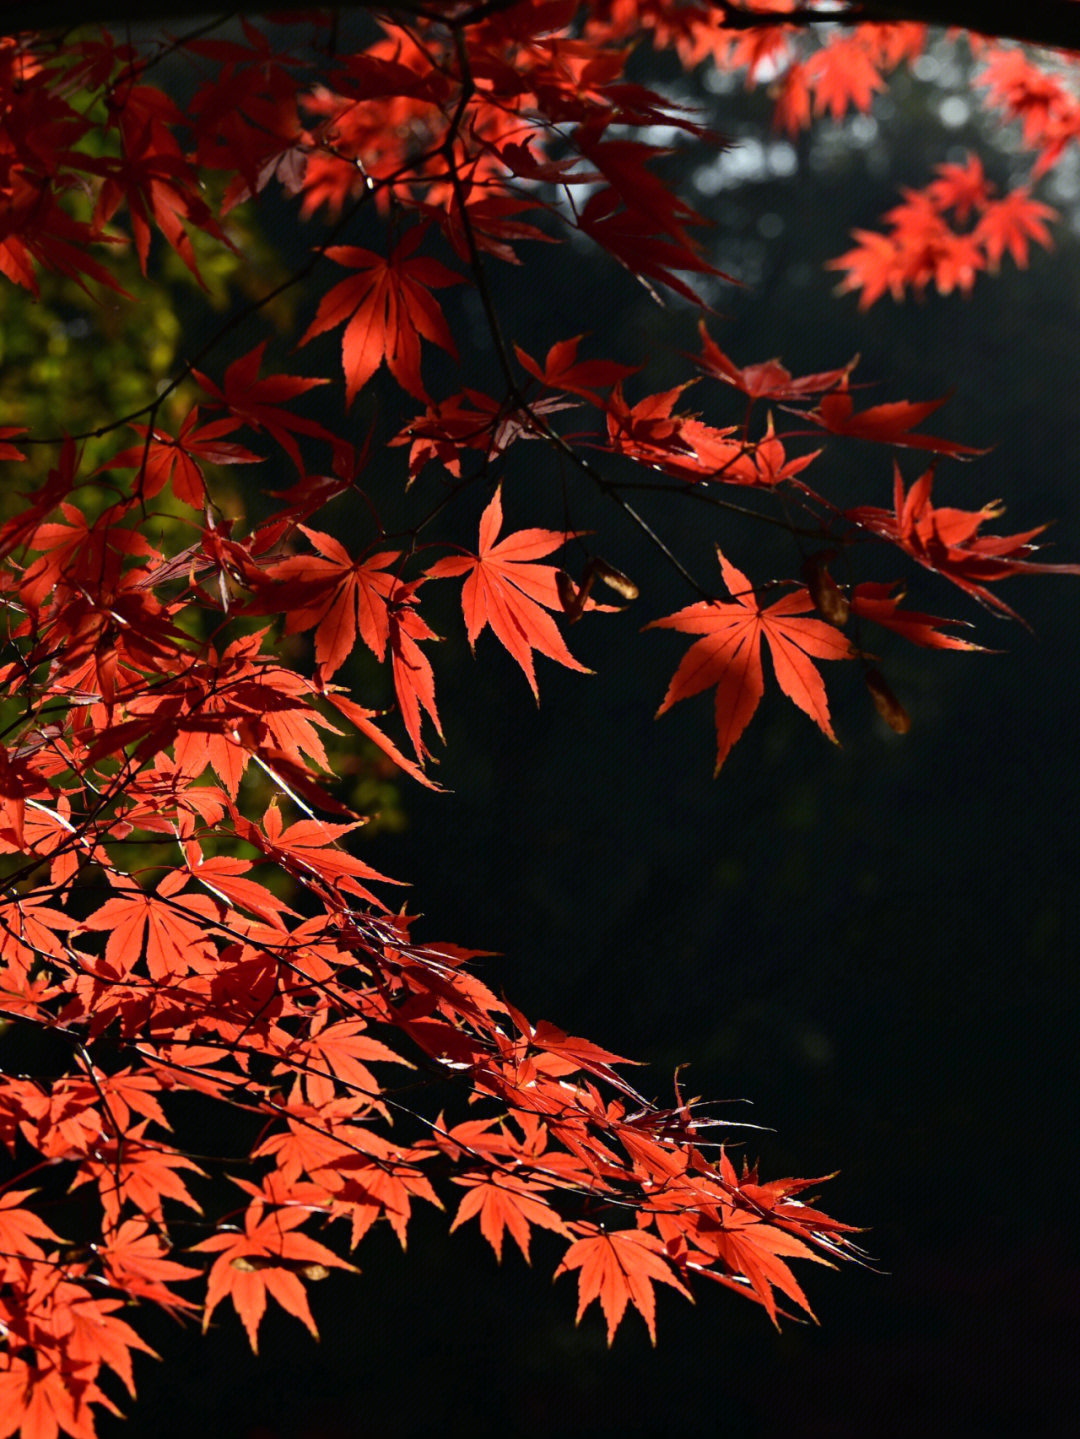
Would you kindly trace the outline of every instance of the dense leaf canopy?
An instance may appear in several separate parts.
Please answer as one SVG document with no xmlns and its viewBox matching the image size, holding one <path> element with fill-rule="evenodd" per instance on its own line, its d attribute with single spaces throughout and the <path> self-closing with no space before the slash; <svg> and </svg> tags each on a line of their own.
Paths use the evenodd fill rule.
<svg viewBox="0 0 1080 1439">
<path fill-rule="evenodd" d="M 533 1229 L 546 1231 L 578 1285 L 578 1317 L 598 1300 L 610 1342 L 629 1307 L 656 1333 L 655 1284 L 689 1295 L 714 1280 L 779 1317 L 810 1308 L 790 1261 L 858 1259 L 852 1226 L 827 1216 L 803 1179 L 767 1180 L 724 1150 L 727 1129 L 676 1083 L 666 1104 L 639 1093 L 618 1054 L 523 1013 L 480 975 L 477 952 L 420 938 L 420 919 L 361 854 L 365 816 L 339 781 L 354 761 L 434 790 L 443 731 L 432 595 L 454 584 L 469 645 L 540 699 L 545 659 L 579 672 L 570 626 L 624 623 L 683 632 L 661 709 L 712 688 L 719 770 L 760 707 L 785 696 L 835 740 L 821 660 L 845 661 L 895 732 L 911 723 L 875 658 L 876 633 L 947 652 L 979 647 L 872 574 L 875 553 L 914 578 L 925 568 L 998 616 L 1016 617 L 996 587 L 1014 575 L 1080 572 L 1036 557 L 1041 527 L 1001 534 L 999 504 L 947 504 L 955 465 L 985 449 L 921 429 L 945 400 L 866 397 L 856 360 L 796 377 L 779 361 L 730 357 L 704 288 L 722 283 L 697 214 L 662 168 L 671 146 L 728 143 L 631 65 L 646 40 L 690 71 L 719 66 L 773 88 L 777 124 L 794 135 L 818 118 L 868 109 L 890 73 L 923 53 L 928 18 L 967 22 L 971 6 L 689 4 L 678 0 L 517 0 L 513 3 L 344 7 L 318 12 L 74 30 L 65 6 L 11 7 L 0 49 L 0 281 L 19 306 L 82 306 L 139 351 L 129 308 L 167 284 L 201 285 L 224 311 L 182 363 L 173 330 L 134 379 L 102 376 L 75 419 L 28 392 L 1 418 L 4 719 L 0 735 L 0 1042 L 28 1058 L 0 1069 L 0 1435 L 85 1437 L 133 1384 L 140 1304 L 207 1325 L 228 1302 L 255 1348 L 269 1298 L 316 1332 L 307 1293 L 383 1222 L 404 1244 L 415 1205 L 451 1206 L 453 1230 L 475 1219 L 499 1259 L 507 1232 L 528 1259 Z M 964 291 L 1051 241 L 1056 213 L 1032 191 L 1080 138 L 1073 62 L 997 40 L 955 38 L 975 52 L 979 86 L 1032 152 L 1032 181 L 998 193 L 975 156 L 944 164 L 833 264 L 865 309 L 887 296 Z M 684 381 L 656 390 L 646 356 L 608 353 L 604 336 L 565 335 L 546 351 L 511 333 L 490 278 L 545 243 L 600 252 L 634 289 L 689 312 Z M 622 572 L 617 536 L 578 528 L 574 493 L 597 492 L 690 593 L 675 613 L 649 612 L 648 575 Z M 256 217 L 274 197 L 294 203 L 314 246 L 308 261 L 259 285 Z M 893 480 L 893 509 L 832 493 L 827 455 L 855 443 Z M 663 538 L 664 508 L 687 500 L 714 526 L 718 570 L 699 575 Z M 758 581 L 741 570 L 732 520 L 776 528 L 790 543 L 786 568 Z M 1080 5 L 1025 7 L 1024 36 L 1072 42 Z M 227 1159 L 200 1141 L 225 1113 L 243 1139 Z M 496 380 L 470 373 L 468 330 L 479 322 Z M 454 512 L 480 516 L 467 546 L 442 527 Z M 275 327 L 302 353 L 281 358 Z"/>
</svg>

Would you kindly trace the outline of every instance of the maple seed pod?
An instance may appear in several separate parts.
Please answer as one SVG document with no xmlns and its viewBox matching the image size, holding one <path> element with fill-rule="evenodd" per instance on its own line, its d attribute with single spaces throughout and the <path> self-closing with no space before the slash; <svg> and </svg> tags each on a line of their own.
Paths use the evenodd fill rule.
<svg viewBox="0 0 1080 1439">
<path fill-rule="evenodd" d="M 330 1270 L 325 1266 L 318 1263 L 290 1259 L 274 1255 L 250 1255 L 234 1257 L 230 1262 L 232 1267 L 242 1272 L 256 1272 L 269 1269 L 282 1269 L 297 1274 L 310 1281 L 319 1281 L 328 1277 Z"/>
<path fill-rule="evenodd" d="M 564 570 L 559 569 L 556 573 L 555 579 L 558 596 L 563 609 L 571 623 L 580 617 L 584 598 L 579 593 L 570 575 Z"/>
<path fill-rule="evenodd" d="M 869 666 L 864 671 L 865 682 L 878 712 L 893 731 L 898 734 L 905 734 L 910 730 L 910 716 L 896 698 L 882 675 L 875 667 Z"/>
<path fill-rule="evenodd" d="M 829 573 L 823 556 L 808 556 L 802 564 L 802 575 L 815 606 L 825 619 L 840 628 L 846 623 L 850 615 L 850 602 L 846 596 Z"/>
<path fill-rule="evenodd" d="M 593 571 L 607 586 L 617 592 L 620 596 L 628 601 L 633 601 L 639 597 L 639 589 L 628 577 L 604 560 L 596 557 L 591 563 Z"/>
</svg>

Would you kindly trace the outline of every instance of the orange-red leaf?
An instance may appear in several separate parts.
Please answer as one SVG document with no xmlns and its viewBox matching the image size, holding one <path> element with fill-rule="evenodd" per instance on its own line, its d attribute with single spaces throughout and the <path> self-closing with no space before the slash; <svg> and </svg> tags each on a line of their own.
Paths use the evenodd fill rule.
<svg viewBox="0 0 1080 1439">
<path fill-rule="evenodd" d="M 857 357 L 843 367 L 829 371 L 793 378 L 788 370 L 776 359 L 738 368 L 708 335 L 705 320 L 700 320 L 699 325 L 703 352 L 693 360 L 703 372 L 731 385 L 753 399 L 794 400 L 825 392 L 844 382 L 856 363 Z"/>
<path fill-rule="evenodd" d="M 357 246 L 330 246 L 325 252 L 327 257 L 358 272 L 324 294 L 314 318 L 300 342 L 301 346 L 322 333 L 343 323 L 342 354 L 348 406 L 384 361 L 399 384 L 417 398 L 427 401 L 420 371 L 420 338 L 437 344 L 457 358 L 457 348 L 442 313 L 429 290 L 462 282 L 461 277 L 433 259 L 414 255 L 424 234 L 423 226 L 408 231 L 387 258 Z"/>
<path fill-rule="evenodd" d="M 427 573 L 430 578 L 466 575 L 461 600 L 471 647 L 484 627 L 489 624 L 496 636 L 522 668 L 537 699 L 538 691 L 533 661 L 533 650 L 544 654 L 567 667 L 585 673 L 591 672 L 570 654 L 554 621 L 544 610 L 561 610 L 555 567 L 534 562 L 562 546 L 572 536 L 562 532 L 533 528 L 515 532 L 497 540 L 503 523 L 500 485 L 481 516 L 478 554 L 437 560 Z"/>
<path fill-rule="evenodd" d="M 568 1237 L 571 1232 L 542 1196 L 522 1177 L 497 1172 L 493 1175 L 460 1179 L 456 1182 L 469 1186 L 450 1227 L 451 1233 L 470 1218 L 479 1217 L 481 1231 L 501 1263 L 504 1232 L 508 1231 L 519 1247 L 525 1259 L 529 1263 L 530 1225 L 534 1224 Z"/>
<path fill-rule="evenodd" d="M 900 465 L 894 462 L 894 509 L 890 511 L 866 505 L 848 510 L 847 518 L 882 538 L 895 543 L 924 567 L 941 574 L 981 603 L 1013 619 L 1017 614 L 985 586 L 1014 574 L 1035 573 L 1080 574 L 1080 565 L 1048 564 L 1031 560 L 1037 548 L 1030 542 L 1046 529 L 1044 525 L 1010 535 L 978 535 L 983 523 L 1000 515 L 1002 507 L 992 502 L 975 511 L 932 505 L 933 466 L 923 473 L 905 494 Z"/>
<path fill-rule="evenodd" d="M 890 402 L 855 412 L 853 398 L 845 387 L 823 395 L 816 410 L 804 412 L 806 418 L 830 433 L 877 442 L 953 455 L 973 455 L 987 453 L 986 449 L 981 449 L 936 437 L 911 433 L 914 427 L 921 423 L 944 404 L 949 396 L 926 402 Z"/>
<path fill-rule="evenodd" d="M 747 578 L 717 550 L 725 583 L 735 602 L 698 602 L 646 626 L 674 628 L 702 636 L 683 657 L 657 714 L 662 714 L 679 701 L 716 685 L 715 709 L 718 746 L 716 773 L 753 716 L 764 690 L 761 656 L 761 638 L 767 640 L 776 677 L 785 694 L 816 723 L 835 744 L 824 685 L 812 660 L 853 658 L 854 651 L 848 641 L 833 625 L 809 616 L 815 605 L 803 586 L 762 609 Z"/>
<path fill-rule="evenodd" d="M 195 1250 L 218 1252 L 209 1274 L 203 1321 L 204 1333 L 217 1306 L 227 1296 L 244 1324 L 253 1352 L 257 1352 L 258 1329 L 265 1310 L 268 1295 L 291 1314 L 300 1319 L 317 1339 L 318 1333 L 298 1270 L 310 1265 L 356 1270 L 326 1247 L 296 1230 L 310 1215 L 306 1207 L 279 1208 L 264 1216 L 263 1205 L 257 1199 L 246 1211 L 244 1232 L 221 1232 L 193 1246 Z"/>
<path fill-rule="evenodd" d="M 355 561 L 338 539 L 302 524 L 297 526 L 320 554 L 292 556 L 268 567 L 264 601 L 270 613 L 286 613 L 286 632 L 291 634 L 315 627 L 315 656 L 324 680 L 329 678 L 341 667 L 353 648 L 358 634 L 380 661 L 384 659 L 390 631 L 388 604 L 397 580 L 387 568 L 400 558 L 400 551 L 383 551 Z"/>
<path fill-rule="evenodd" d="M 621 1230 L 612 1232 L 598 1231 L 576 1241 L 566 1252 L 555 1274 L 579 1270 L 578 1322 L 589 1305 L 599 1297 L 607 1325 L 607 1338 L 609 1347 L 629 1302 L 640 1312 L 646 1323 L 652 1342 L 656 1343 L 654 1283 L 661 1282 L 673 1287 L 688 1298 L 692 1297 L 673 1269 L 661 1239 L 642 1230 Z"/>
</svg>

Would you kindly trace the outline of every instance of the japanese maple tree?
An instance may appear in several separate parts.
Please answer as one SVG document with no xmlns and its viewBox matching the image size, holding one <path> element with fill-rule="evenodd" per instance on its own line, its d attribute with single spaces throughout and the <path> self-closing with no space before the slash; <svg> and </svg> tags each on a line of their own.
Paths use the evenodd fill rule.
<svg viewBox="0 0 1080 1439">
<path fill-rule="evenodd" d="M 1041 528 L 995 532 L 1000 506 L 950 506 L 950 466 L 987 451 L 921 429 L 945 399 L 863 396 L 854 361 L 794 377 L 779 359 L 732 358 L 700 284 L 723 279 L 702 242 L 702 218 L 658 170 L 660 129 L 690 145 L 725 145 L 707 121 L 638 79 L 633 51 L 643 44 L 771 86 L 781 128 L 868 109 L 893 70 L 921 54 L 935 6 L 700 0 L 411 0 L 145 26 L 71 29 L 66 6 L 14 7 L 0 45 L 0 284 L 46 302 L 59 280 L 122 309 L 175 262 L 206 286 L 215 254 L 243 268 L 242 217 L 283 194 L 308 230 L 311 258 L 219 316 L 212 333 L 134 408 L 71 433 L 64 413 L 0 413 L 3 721 L 0 736 L 0 1435 L 91 1437 L 96 1413 L 134 1393 L 141 1306 L 207 1325 L 231 1305 L 254 1346 L 270 1300 L 316 1332 L 307 1285 L 344 1268 L 371 1227 L 384 1221 L 404 1244 L 415 1204 L 448 1207 L 451 1231 L 475 1221 L 499 1259 L 508 1236 L 528 1260 L 536 1229 L 578 1282 L 578 1317 L 598 1299 L 610 1341 L 629 1307 L 656 1333 L 656 1284 L 688 1296 L 710 1279 L 759 1304 L 773 1321 L 810 1308 L 791 1261 L 858 1258 L 852 1227 L 821 1211 L 806 1179 L 767 1180 L 724 1150 L 725 1127 L 677 1086 L 667 1106 L 643 1097 L 617 1054 L 521 1012 L 472 965 L 479 952 L 433 940 L 363 853 L 363 825 L 333 771 L 350 750 L 433 789 L 442 734 L 430 595 L 454 583 L 477 662 L 519 666 L 538 698 L 547 659 L 577 672 L 573 624 L 635 623 L 690 635 L 660 708 L 713 689 L 718 769 L 775 687 L 835 740 L 821 660 L 858 666 L 877 711 L 900 733 L 911 721 L 874 659 L 875 627 L 937 650 L 976 649 L 960 616 L 933 617 L 860 566 L 882 546 L 912 583 L 927 568 L 1000 616 L 1016 617 L 995 587 L 1013 575 L 1080 572 L 1035 558 Z M 864 308 L 886 295 L 960 289 L 1050 243 L 1054 213 L 1034 188 L 1080 137 L 1079 3 L 1035 4 L 1006 40 L 968 34 L 979 89 L 1032 152 L 1031 184 L 996 191 L 977 156 L 943 166 L 834 263 Z M 528 265 L 531 245 L 591 244 L 650 294 L 686 311 L 685 382 L 656 390 L 644 355 L 609 354 L 601 335 L 566 334 L 541 359 L 494 303 L 493 269 Z M 687 587 L 687 604 L 669 615 L 649 611 L 649 577 L 619 568 L 620 525 L 637 528 Z M 663 538 L 663 509 L 688 497 L 708 513 L 719 569 L 696 575 Z M 790 565 L 757 580 L 739 568 L 739 528 L 758 522 L 787 532 Z M 179 1120 L 181 1095 L 206 1133 L 224 1109 L 246 1125 L 246 1160 L 210 1161 Z M 500 379 L 485 386 L 458 358 L 461 290 L 474 295 Z M 854 504 L 829 493 L 828 445 L 865 446 L 867 494 Z M 611 499 L 611 534 L 584 535 L 572 516 L 575 485 Z M 287 336 L 302 358 L 273 359 L 271 311 L 283 294 L 308 307 Z M 440 533 L 442 517 L 459 506 L 481 518 L 469 547 Z M 358 440 L 354 402 L 375 389 L 392 396 Z M 358 678 L 382 666 L 396 699 L 381 706 Z M 344 535 L 336 519 L 346 497 L 367 519 Z M 978 8 L 958 1 L 941 20 L 978 25 Z M 656 493 L 649 519 L 639 512 L 634 476 Z M 573 539 L 588 558 L 571 569 L 563 548 Z"/>
</svg>

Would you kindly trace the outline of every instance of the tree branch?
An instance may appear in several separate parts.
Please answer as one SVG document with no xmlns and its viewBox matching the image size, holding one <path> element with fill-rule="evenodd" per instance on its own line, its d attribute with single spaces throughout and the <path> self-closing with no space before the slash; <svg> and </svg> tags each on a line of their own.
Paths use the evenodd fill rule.
<svg viewBox="0 0 1080 1439">
<path fill-rule="evenodd" d="M 936 27 L 966 30 L 990 38 L 1009 39 L 1046 47 L 1080 51 L 1080 0 L 1032 0 L 1022 7 L 1013 0 L 847 0 L 845 10 L 825 12 L 806 4 L 789 13 L 766 14 L 729 6 L 723 23 L 725 28 L 743 30 L 781 23 L 807 27 L 822 24 L 853 26 L 865 23 L 921 22 Z"/>
<path fill-rule="evenodd" d="M 1012 0 L 850 0 L 845 9 L 824 12 L 809 3 L 787 14 L 755 12 L 743 9 L 739 3 L 724 6 L 724 27 L 741 30 L 783 24 L 808 27 L 824 24 L 892 23 L 915 20 L 939 27 L 955 27 L 988 36 L 1080 52 L 1080 0 L 1028 0 L 1024 5 Z M 275 11 L 274 0 L 235 0 L 219 9 L 200 0 L 186 7 L 178 0 L 63 0 L 14 1 L 0 5 L 0 34 L 36 31 L 68 30 L 91 24 L 190 22 L 200 16 L 217 14 L 256 15 Z M 376 0 L 342 0 L 337 4 L 312 9 L 393 13 L 431 19 L 443 15 L 450 23 L 466 24 L 498 9 L 509 8 L 512 0 L 411 0 L 391 0 L 383 5 Z"/>
</svg>

